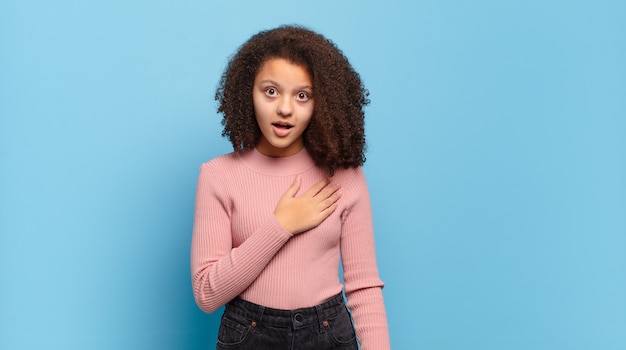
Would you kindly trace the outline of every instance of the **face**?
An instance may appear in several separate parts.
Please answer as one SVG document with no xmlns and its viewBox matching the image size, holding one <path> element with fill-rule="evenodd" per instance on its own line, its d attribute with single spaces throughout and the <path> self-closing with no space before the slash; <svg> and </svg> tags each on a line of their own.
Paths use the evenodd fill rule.
<svg viewBox="0 0 626 350">
<path fill-rule="evenodd" d="M 304 147 L 302 135 L 308 125 L 313 113 L 313 88 L 310 75 L 305 67 L 280 58 L 266 60 L 262 65 L 255 78 L 253 90 L 253 100 L 256 118 L 262 135 L 257 150 L 262 154 L 273 157 L 284 157 L 296 154 Z"/>
</svg>

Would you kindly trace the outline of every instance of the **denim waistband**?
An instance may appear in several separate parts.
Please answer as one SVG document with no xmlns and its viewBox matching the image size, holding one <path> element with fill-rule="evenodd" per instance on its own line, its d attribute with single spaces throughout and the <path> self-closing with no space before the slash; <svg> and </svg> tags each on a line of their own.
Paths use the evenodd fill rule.
<svg viewBox="0 0 626 350">
<path fill-rule="evenodd" d="M 226 304 L 226 312 L 231 312 L 249 319 L 257 323 L 261 323 L 278 327 L 287 327 L 300 328 L 316 324 L 323 325 L 327 318 L 335 314 L 345 308 L 344 300 L 341 293 L 321 304 L 311 307 L 292 310 L 284 310 L 265 307 L 242 299 L 238 297 Z"/>
</svg>

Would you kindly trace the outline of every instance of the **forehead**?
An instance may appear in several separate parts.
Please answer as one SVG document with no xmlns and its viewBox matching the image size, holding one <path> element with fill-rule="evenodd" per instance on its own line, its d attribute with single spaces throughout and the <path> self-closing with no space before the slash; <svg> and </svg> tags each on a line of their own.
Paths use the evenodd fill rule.
<svg viewBox="0 0 626 350">
<path fill-rule="evenodd" d="M 256 76 L 257 81 L 264 79 L 281 80 L 305 83 L 309 85 L 311 84 L 311 77 L 306 66 L 288 60 L 283 58 L 271 58 L 262 63 Z"/>
</svg>

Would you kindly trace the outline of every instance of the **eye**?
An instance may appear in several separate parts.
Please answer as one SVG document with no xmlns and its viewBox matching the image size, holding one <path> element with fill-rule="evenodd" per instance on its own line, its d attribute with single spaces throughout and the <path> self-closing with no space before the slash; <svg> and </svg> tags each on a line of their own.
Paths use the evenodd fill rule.
<svg viewBox="0 0 626 350">
<path fill-rule="evenodd" d="M 267 87 L 269 88 L 265 88 L 265 95 L 271 97 L 273 97 L 277 95 L 277 93 L 276 89 L 272 87 Z"/>
<path fill-rule="evenodd" d="M 298 101 L 305 102 L 309 100 L 309 94 L 306 92 L 299 92 L 296 96 L 296 98 Z"/>
</svg>

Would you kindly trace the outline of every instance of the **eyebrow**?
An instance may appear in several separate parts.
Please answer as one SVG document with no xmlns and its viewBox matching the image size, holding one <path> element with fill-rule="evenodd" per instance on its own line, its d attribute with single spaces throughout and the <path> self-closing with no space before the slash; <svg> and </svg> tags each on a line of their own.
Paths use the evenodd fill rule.
<svg viewBox="0 0 626 350">
<path fill-rule="evenodd" d="M 269 83 L 278 87 L 281 87 L 281 85 L 277 82 L 273 80 L 269 79 L 265 79 L 258 82 L 261 84 Z M 308 85 L 297 86 L 296 90 L 304 89 L 308 89 L 313 90 L 313 87 L 309 85 Z"/>
</svg>

